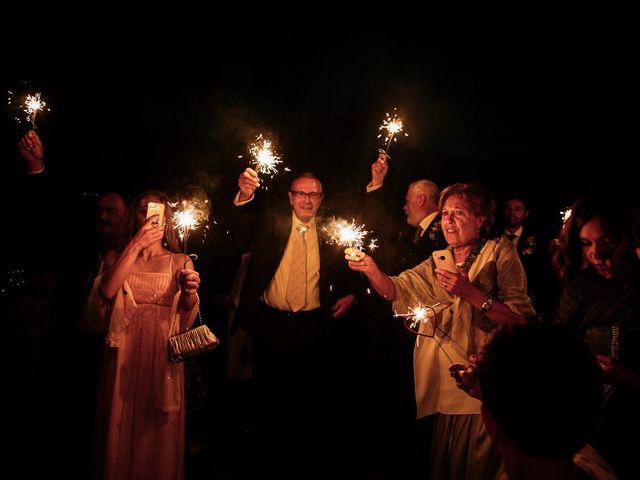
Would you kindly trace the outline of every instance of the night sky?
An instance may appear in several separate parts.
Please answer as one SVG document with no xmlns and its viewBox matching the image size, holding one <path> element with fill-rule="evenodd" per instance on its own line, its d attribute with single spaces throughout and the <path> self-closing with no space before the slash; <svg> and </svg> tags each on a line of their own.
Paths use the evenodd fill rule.
<svg viewBox="0 0 640 480">
<path fill-rule="evenodd" d="M 38 131 L 45 141 L 48 164 L 65 178 L 78 173 L 83 179 L 70 182 L 71 189 L 95 191 L 113 187 L 135 193 L 152 186 L 174 191 L 197 185 L 214 195 L 223 186 L 234 187 L 238 173 L 248 165 L 247 145 L 259 132 L 272 139 L 285 165 L 295 170 L 311 169 L 325 177 L 325 191 L 334 192 L 365 184 L 381 141 L 377 137 L 384 115 L 396 108 L 408 134 L 391 146 L 391 173 L 402 187 L 390 193 L 401 208 L 407 182 L 418 177 L 430 178 L 442 186 L 457 181 L 478 181 L 492 188 L 499 200 L 503 191 L 523 192 L 541 217 L 559 221 L 556 211 L 570 204 L 586 188 L 608 179 L 632 185 L 633 177 L 623 174 L 620 165 L 633 155 L 620 147 L 625 134 L 619 111 L 625 108 L 632 32 L 625 28 L 625 12 L 547 9 L 531 4 L 532 10 L 480 10 L 445 16 L 426 7 L 355 8 L 343 4 L 301 4 L 299 9 L 254 9 L 248 5 L 196 7 L 138 13 L 120 9 L 87 15 L 87 22 L 51 20 L 50 12 L 39 11 L 37 26 L 19 34 L 4 32 L 5 87 L 14 91 L 40 91 L 52 110 L 37 116 Z M 16 166 L 16 141 L 25 127 L 13 120 L 14 112 L 6 111 L 3 122 L 3 158 Z M 600 168 L 586 168 L 589 161 L 601 162 Z"/>
</svg>

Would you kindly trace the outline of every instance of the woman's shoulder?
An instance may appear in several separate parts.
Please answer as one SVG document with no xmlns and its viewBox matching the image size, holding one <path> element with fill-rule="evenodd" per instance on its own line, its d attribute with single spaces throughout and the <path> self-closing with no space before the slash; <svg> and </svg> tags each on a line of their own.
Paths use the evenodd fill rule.
<svg viewBox="0 0 640 480">
<path fill-rule="evenodd" d="M 183 253 L 166 252 L 171 255 L 171 259 L 174 271 L 178 271 L 184 268 L 193 268 L 193 260 L 191 256 Z"/>
<path fill-rule="evenodd" d="M 484 248 L 488 250 L 493 251 L 496 256 L 501 255 L 513 255 L 517 256 L 517 251 L 514 245 L 507 237 L 503 235 L 504 236 L 489 238 L 487 240 Z"/>
</svg>

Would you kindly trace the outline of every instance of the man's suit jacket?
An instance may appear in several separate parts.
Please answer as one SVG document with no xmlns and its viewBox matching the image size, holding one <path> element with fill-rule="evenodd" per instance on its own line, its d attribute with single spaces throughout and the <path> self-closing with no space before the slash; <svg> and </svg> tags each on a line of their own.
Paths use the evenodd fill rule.
<svg viewBox="0 0 640 480">
<path fill-rule="evenodd" d="M 398 239 L 395 245 L 396 249 L 396 262 L 391 271 L 391 275 L 397 275 L 403 271 L 414 267 L 429 258 L 433 251 L 446 248 L 448 245 L 443 235 L 440 221 L 441 219 L 439 213 L 430 224 L 427 229 L 416 243 L 413 242 L 414 235 L 416 230 L 415 228 L 401 230 L 398 235 Z"/>
<path fill-rule="evenodd" d="M 292 225 L 291 208 L 265 212 L 260 220 L 252 224 L 256 227 L 253 233 L 253 243 L 250 262 L 248 266 L 235 317 L 237 328 L 245 329 L 251 325 L 251 320 L 259 311 L 261 297 L 276 272 L 287 244 Z M 320 226 L 321 218 L 315 217 L 320 259 L 320 279 L 319 284 L 321 309 L 328 320 L 335 301 L 350 293 L 359 294 L 360 277 L 348 267 L 343 248 L 326 242 L 326 234 Z M 235 207 L 240 209 L 245 207 Z"/>
</svg>

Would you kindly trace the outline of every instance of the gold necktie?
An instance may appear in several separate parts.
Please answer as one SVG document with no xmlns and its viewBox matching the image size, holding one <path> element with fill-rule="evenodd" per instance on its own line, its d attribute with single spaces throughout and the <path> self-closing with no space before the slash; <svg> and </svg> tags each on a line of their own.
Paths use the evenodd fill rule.
<svg viewBox="0 0 640 480">
<path fill-rule="evenodd" d="M 300 224 L 297 228 L 297 235 L 293 244 L 292 254 L 288 281 L 285 298 L 292 311 L 296 312 L 305 306 L 306 298 L 307 263 L 306 240 L 306 233 L 309 229 L 309 225 Z"/>
</svg>

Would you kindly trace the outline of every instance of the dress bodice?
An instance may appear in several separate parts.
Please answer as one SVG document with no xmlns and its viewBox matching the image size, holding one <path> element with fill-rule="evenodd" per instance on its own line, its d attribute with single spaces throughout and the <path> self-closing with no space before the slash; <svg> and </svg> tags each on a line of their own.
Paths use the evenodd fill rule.
<svg viewBox="0 0 640 480">
<path fill-rule="evenodd" d="M 172 303 L 174 295 L 179 290 L 172 271 L 173 254 L 167 255 L 168 260 L 168 264 L 164 272 L 134 272 L 130 273 L 128 281 L 132 291 L 135 301 L 139 304 L 152 304 L 170 306 Z"/>
</svg>

